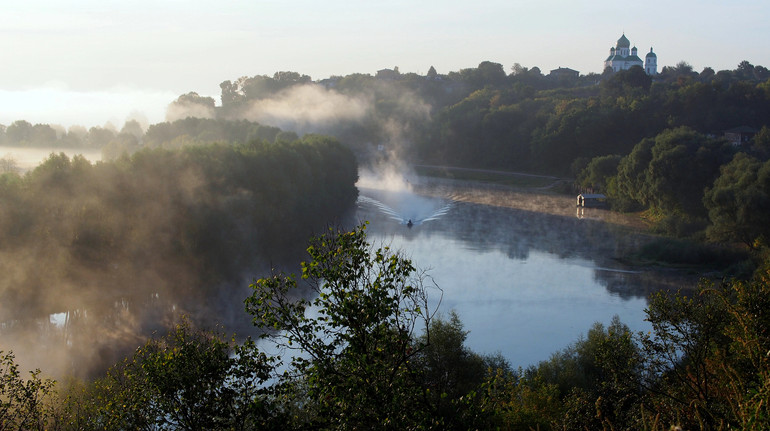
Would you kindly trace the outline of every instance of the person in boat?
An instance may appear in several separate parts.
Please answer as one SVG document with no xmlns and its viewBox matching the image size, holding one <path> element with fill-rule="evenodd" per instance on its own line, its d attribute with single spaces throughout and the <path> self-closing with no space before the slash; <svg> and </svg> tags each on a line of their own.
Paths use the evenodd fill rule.
<svg viewBox="0 0 770 431">
<path fill-rule="evenodd" d="M 413 223 L 411 219 L 409 219 L 407 225 L 408 227 L 412 227 L 413 225 Z"/>
</svg>

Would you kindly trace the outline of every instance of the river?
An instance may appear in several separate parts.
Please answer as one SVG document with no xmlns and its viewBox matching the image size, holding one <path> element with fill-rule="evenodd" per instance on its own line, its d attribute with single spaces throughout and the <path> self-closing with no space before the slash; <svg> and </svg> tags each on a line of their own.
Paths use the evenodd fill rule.
<svg viewBox="0 0 770 431">
<path fill-rule="evenodd" d="M 360 188 L 357 218 L 369 221 L 368 232 L 370 241 L 402 251 L 419 268 L 426 270 L 441 290 L 434 293 L 433 300 L 442 316 L 454 309 L 468 331 L 467 346 L 481 354 L 501 353 L 515 367 L 535 364 L 582 337 L 596 321 L 608 325 L 615 314 L 634 331 L 645 331 L 651 328 L 645 317 L 646 297 L 656 290 L 692 286 L 694 280 L 624 266 L 617 260 L 650 239 L 637 220 L 599 209 L 576 210 L 573 197 L 452 181 L 432 181 L 425 179 L 417 182 L 404 182 L 399 186 L 378 187 L 374 182 Z"/>
<path fill-rule="evenodd" d="M 615 314 L 635 332 L 650 329 L 644 319 L 647 295 L 657 290 L 693 286 L 694 280 L 623 266 L 619 261 L 650 238 L 636 219 L 597 209 L 576 210 L 574 198 L 541 191 L 489 186 L 476 183 L 415 177 L 394 183 L 360 180 L 360 196 L 350 224 L 368 221 L 369 241 L 389 246 L 411 258 L 415 266 L 425 271 L 437 288 L 431 290 L 431 302 L 443 315 L 456 310 L 468 333 L 467 346 L 481 354 L 501 353 L 515 367 L 533 365 L 579 339 L 596 321 L 607 325 Z M 251 279 L 269 274 L 250 267 L 242 283 L 221 290 L 222 294 L 197 305 L 183 298 L 153 296 L 139 300 L 116 297 L 107 289 L 74 309 L 62 310 L 46 318 L 34 316 L 27 320 L 0 320 L 0 350 L 13 350 L 26 369 L 40 368 L 58 377 L 74 370 L 85 375 L 98 375 L 107 367 L 133 351 L 149 335 L 160 332 L 181 312 L 204 326 L 215 322 L 242 335 L 254 330 L 242 307 Z M 296 264 L 286 269 L 297 271 Z"/>
</svg>

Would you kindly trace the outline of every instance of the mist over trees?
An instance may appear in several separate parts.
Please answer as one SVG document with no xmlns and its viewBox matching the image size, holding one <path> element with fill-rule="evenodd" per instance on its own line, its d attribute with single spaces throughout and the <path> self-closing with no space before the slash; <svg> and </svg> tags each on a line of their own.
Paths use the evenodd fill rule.
<svg viewBox="0 0 770 431">
<path fill-rule="evenodd" d="M 57 125 L 39 124 L 33 125 L 25 120 L 18 120 L 5 127 L 0 127 L 0 145 L 24 147 L 54 147 L 78 149 L 83 148 L 100 148 L 119 137 L 126 129 L 135 130 L 134 122 L 138 125 L 135 120 L 129 120 L 119 133 L 113 126 L 85 128 L 81 126 L 73 126 L 67 129 Z"/>
<path fill-rule="evenodd" d="M 332 138 L 307 134 L 301 139 L 276 143 L 255 139 L 238 145 L 224 143 L 190 146 L 181 149 L 147 148 L 112 161 L 92 163 L 81 156 L 51 155 L 43 164 L 25 174 L 7 173 L 0 175 L 0 284 L 0 315 L 11 324 L 2 328 L 5 339 L 25 339 L 26 331 L 36 328 L 35 319 L 47 319 L 50 314 L 65 313 L 67 332 L 80 339 L 70 341 L 74 347 L 83 342 L 105 347 L 102 358 L 87 354 L 78 361 L 78 372 L 88 372 L 113 361 L 123 346 L 131 346 L 156 329 L 162 329 L 170 316 L 183 312 L 197 322 L 233 324 L 239 320 L 231 317 L 231 300 L 242 301 L 246 278 L 270 264 L 279 265 L 298 253 L 306 238 L 329 223 L 339 223 L 356 199 L 357 164 L 352 153 Z"/>
</svg>

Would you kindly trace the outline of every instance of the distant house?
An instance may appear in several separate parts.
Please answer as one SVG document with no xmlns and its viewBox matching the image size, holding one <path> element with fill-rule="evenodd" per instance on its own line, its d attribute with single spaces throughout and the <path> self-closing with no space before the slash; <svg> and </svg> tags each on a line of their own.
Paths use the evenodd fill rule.
<svg viewBox="0 0 770 431">
<path fill-rule="evenodd" d="M 579 194 L 577 197 L 577 207 L 583 207 L 602 208 L 607 206 L 607 197 L 603 194 Z"/>
<path fill-rule="evenodd" d="M 394 80 L 398 78 L 399 77 L 399 73 L 398 68 L 394 68 L 396 69 L 384 69 L 378 70 L 375 76 L 379 79 L 390 80 Z"/>
<path fill-rule="evenodd" d="M 752 127 L 746 126 L 740 126 L 727 130 L 723 132 L 723 136 L 730 142 L 735 146 L 739 146 L 747 144 L 752 140 L 754 136 L 758 131 Z"/>
<path fill-rule="evenodd" d="M 579 71 L 574 70 L 569 68 L 564 68 L 560 67 L 557 69 L 551 70 L 548 76 L 552 78 L 559 79 L 577 79 L 579 75 Z"/>
</svg>

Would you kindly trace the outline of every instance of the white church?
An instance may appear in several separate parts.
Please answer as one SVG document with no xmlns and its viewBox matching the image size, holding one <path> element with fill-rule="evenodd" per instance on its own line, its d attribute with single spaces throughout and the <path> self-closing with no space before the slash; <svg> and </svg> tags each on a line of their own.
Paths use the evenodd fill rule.
<svg viewBox="0 0 770 431">
<path fill-rule="evenodd" d="M 622 70 L 627 70 L 634 66 L 638 66 L 642 67 L 648 75 L 653 76 L 657 74 L 657 57 L 651 47 L 649 53 L 646 55 L 644 63 L 638 55 L 636 46 L 630 48 L 630 42 L 626 37 L 624 33 L 617 42 L 616 46 L 610 48 L 610 54 L 604 62 L 604 68 L 610 68 L 615 72 Z"/>
</svg>

